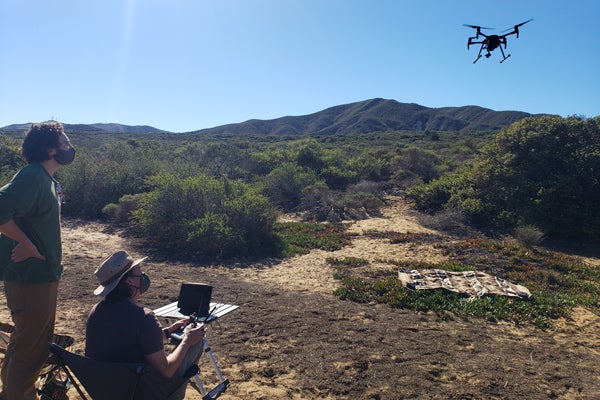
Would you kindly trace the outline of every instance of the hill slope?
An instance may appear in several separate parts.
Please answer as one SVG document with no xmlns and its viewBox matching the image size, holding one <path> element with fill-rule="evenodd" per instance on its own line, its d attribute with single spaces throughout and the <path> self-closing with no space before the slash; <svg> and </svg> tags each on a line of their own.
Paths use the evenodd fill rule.
<svg viewBox="0 0 600 400">
<path fill-rule="evenodd" d="M 524 112 L 514 111 L 496 111 L 476 106 L 430 108 L 411 103 L 402 103 L 392 100 L 378 98 L 329 108 L 309 115 L 301 116 L 288 116 L 270 120 L 254 120 L 196 131 L 195 133 L 211 135 L 216 134 L 242 135 L 247 134 L 311 134 L 320 135 L 362 133 L 399 130 L 464 131 L 497 130 L 503 129 L 516 121 L 532 115 Z"/>
<path fill-rule="evenodd" d="M 142 125 L 133 126 L 114 123 L 77 124 L 65 124 L 64 125 L 66 133 L 72 132 L 99 133 L 164 133 L 167 132 L 150 126 Z M 20 134 L 30 128 L 33 123 L 23 123 L 21 124 L 14 124 L 1 128 L 0 131 L 8 133 L 18 133 Z"/>
<path fill-rule="evenodd" d="M 379 132 L 402 130 L 415 131 L 493 131 L 505 128 L 514 122 L 532 115 L 521 111 L 496 111 L 476 106 L 430 108 L 412 103 L 401 103 L 394 100 L 377 98 L 359 102 L 335 106 L 312 114 L 300 116 L 286 116 L 269 120 L 252 119 L 241 123 L 235 123 L 189 132 L 193 134 L 210 135 L 230 135 L 237 136 L 259 134 L 302 135 L 322 135 Z M 113 123 L 109 124 L 98 123 L 94 124 L 65 124 L 65 131 L 70 132 L 107 133 L 170 133 L 150 126 L 131 126 Z M 5 126 L 1 131 L 9 133 L 21 133 L 32 125 L 28 123 Z"/>
</svg>

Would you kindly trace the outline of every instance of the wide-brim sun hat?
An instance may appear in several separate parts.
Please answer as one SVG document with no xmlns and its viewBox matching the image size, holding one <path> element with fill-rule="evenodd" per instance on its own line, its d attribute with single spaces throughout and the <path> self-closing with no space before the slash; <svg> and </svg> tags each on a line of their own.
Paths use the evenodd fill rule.
<svg viewBox="0 0 600 400">
<path fill-rule="evenodd" d="M 121 250 L 114 253 L 103 261 L 94 273 L 100 283 L 100 285 L 94 290 L 94 294 L 99 296 L 104 297 L 114 289 L 118 284 L 123 276 L 136 266 L 146 259 L 147 257 L 135 260 L 124 250 Z"/>
</svg>

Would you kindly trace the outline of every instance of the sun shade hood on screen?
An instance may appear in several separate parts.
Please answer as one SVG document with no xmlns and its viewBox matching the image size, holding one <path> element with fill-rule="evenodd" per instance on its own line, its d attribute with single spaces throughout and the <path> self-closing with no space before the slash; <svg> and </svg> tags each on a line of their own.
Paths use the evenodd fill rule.
<svg viewBox="0 0 600 400">
<path fill-rule="evenodd" d="M 181 285 L 178 301 L 177 305 L 181 314 L 189 315 L 195 312 L 199 318 L 208 317 L 212 291 L 212 286 L 201 283 L 192 283 L 188 282 Z"/>
</svg>

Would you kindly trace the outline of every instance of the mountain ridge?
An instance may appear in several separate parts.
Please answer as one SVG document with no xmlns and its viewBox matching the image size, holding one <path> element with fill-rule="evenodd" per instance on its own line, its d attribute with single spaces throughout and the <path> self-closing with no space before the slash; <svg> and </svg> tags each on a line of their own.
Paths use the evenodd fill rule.
<svg viewBox="0 0 600 400">
<path fill-rule="evenodd" d="M 315 113 L 301 116 L 286 116 L 269 120 L 252 119 L 244 122 L 224 125 L 191 132 L 201 134 L 241 135 L 249 133 L 260 134 L 288 134 L 292 135 L 307 134 L 318 135 L 364 133 L 381 131 L 404 130 L 417 131 L 426 130 L 437 131 L 441 130 L 464 131 L 501 130 L 516 121 L 534 114 L 518 111 L 496 111 L 477 106 L 431 108 L 413 103 L 401 103 L 394 100 L 376 98 L 368 100 L 331 107 Z"/>
<path fill-rule="evenodd" d="M 454 107 L 431 108 L 414 103 L 401 103 L 395 100 L 376 98 L 367 100 L 330 107 L 311 114 L 296 116 L 285 116 L 268 120 L 252 119 L 239 123 L 224 124 L 216 127 L 184 132 L 188 134 L 211 135 L 242 135 L 259 134 L 292 135 L 325 135 L 363 133 L 400 130 L 419 131 L 469 131 L 500 130 L 521 119 L 535 115 L 519 111 L 497 111 L 473 105 Z M 115 123 L 65 124 L 65 131 L 80 131 L 104 133 L 175 133 L 144 125 L 131 126 Z M 25 124 L 15 124 L 0 128 L 0 131 L 25 131 L 32 123 Z"/>
</svg>

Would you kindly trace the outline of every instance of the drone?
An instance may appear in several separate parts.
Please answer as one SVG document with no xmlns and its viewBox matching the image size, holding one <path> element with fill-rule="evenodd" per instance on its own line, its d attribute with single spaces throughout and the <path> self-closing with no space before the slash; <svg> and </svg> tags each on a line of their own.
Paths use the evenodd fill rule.
<svg viewBox="0 0 600 400">
<path fill-rule="evenodd" d="M 465 26 L 476 29 L 476 36 L 468 38 L 467 48 L 473 44 L 481 44 L 481 46 L 477 57 L 473 63 L 476 63 L 482 56 L 481 54 L 484 49 L 488 52 L 484 55 L 487 59 L 491 56 L 491 52 L 497 48 L 500 48 L 503 58 L 499 63 L 503 63 L 506 59 L 510 57 L 511 54 L 505 55 L 502 45 L 504 45 L 504 49 L 506 49 L 508 36 L 515 34 L 517 39 L 519 36 L 519 28 L 525 24 L 532 21 L 533 18 L 518 24 L 502 32 L 512 30 L 511 32 L 501 35 L 487 35 L 481 32 L 482 29 L 494 29 L 474 25 L 462 24 Z M 478 42 L 479 36 L 483 36 L 482 40 Z"/>
</svg>

